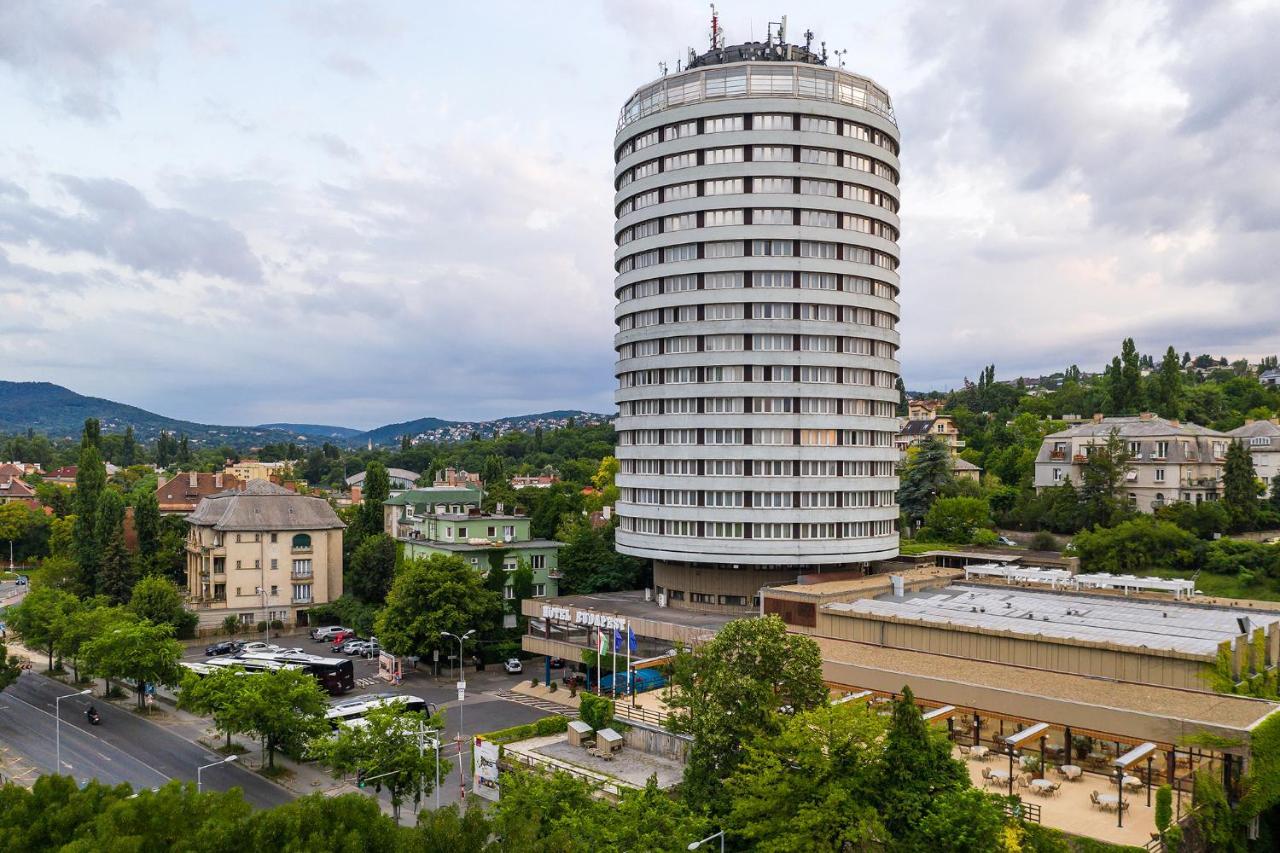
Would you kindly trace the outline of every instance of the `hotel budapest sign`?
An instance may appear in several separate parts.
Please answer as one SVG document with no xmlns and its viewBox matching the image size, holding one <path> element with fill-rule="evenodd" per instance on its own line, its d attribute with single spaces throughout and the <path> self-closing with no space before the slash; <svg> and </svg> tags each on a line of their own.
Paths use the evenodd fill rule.
<svg viewBox="0 0 1280 853">
<path fill-rule="evenodd" d="M 627 620 L 620 617 L 583 610 L 574 610 L 570 608 L 548 605 L 543 605 L 542 610 L 543 618 L 567 622 L 572 622 L 576 624 L 607 629 L 627 629 Z"/>
</svg>

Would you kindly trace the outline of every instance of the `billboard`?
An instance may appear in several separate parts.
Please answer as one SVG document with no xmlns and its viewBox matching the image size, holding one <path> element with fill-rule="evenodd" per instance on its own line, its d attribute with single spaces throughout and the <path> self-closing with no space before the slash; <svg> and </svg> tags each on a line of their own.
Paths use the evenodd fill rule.
<svg viewBox="0 0 1280 853">
<path fill-rule="evenodd" d="M 495 802 L 499 800 L 499 766 L 500 748 L 498 744 L 488 741 L 478 736 L 474 740 L 473 794 Z"/>
</svg>

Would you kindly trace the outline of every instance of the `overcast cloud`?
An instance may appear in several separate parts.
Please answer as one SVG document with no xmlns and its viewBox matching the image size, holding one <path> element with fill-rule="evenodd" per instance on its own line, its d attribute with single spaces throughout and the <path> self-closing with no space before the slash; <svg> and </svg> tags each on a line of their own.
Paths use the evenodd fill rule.
<svg viewBox="0 0 1280 853">
<path fill-rule="evenodd" d="M 300 2 L 292 4 L 0 0 L 0 379 L 47 380 L 179 417 L 225 423 L 312 421 L 364 427 L 421 416 L 480 418 L 567 407 L 612 411 L 611 143 L 618 109 L 630 92 L 706 39 L 706 3 L 665 0 L 611 4 Z M 1280 22 L 1277 3 L 793 3 L 789 8 L 742 1 L 721 8 L 730 41 L 762 36 L 768 21 L 787 11 L 793 41 L 806 27 L 892 93 L 903 137 L 903 369 L 909 388 L 950 387 L 993 361 L 1002 377 L 1102 364 L 1130 334 L 1144 351 L 1184 350 L 1255 356 L 1280 350 L 1280 94 L 1272 69 Z"/>
</svg>

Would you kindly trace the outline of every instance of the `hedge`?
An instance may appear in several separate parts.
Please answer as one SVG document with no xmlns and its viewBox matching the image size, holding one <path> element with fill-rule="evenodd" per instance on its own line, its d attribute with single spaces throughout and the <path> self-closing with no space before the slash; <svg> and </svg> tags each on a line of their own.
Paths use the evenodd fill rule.
<svg viewBox="0 0 1280 853">
<path fill-rule="evenodd" d="M 539 719 L 532 723 L 515 726 L 476 736 L 498 744 L 504 744 L 532 738 L 567 732 L 569 720 L 566 716 L 555 715 Z"/>
</svg>

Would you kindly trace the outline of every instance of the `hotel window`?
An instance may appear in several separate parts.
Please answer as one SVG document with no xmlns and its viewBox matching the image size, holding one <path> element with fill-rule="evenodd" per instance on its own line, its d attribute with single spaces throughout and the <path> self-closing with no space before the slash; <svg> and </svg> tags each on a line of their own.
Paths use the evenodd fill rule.
<svg viewBox="0 0 1280 853">
<path fill-rule="evenodd" d="M 790 460 L 753 460 L 752 465 L 752 472 L 753 476 L 769 477 L 774 476 L 787 477 L 792 476 L 792 465 Z"/>
<path fill-rule="evenodd" d="M 665 533 L 670 536 L 691 537 L 697 535 L 697 522 L 685 520 L 669 520 L 665 522 Z"/>
<path fill-rule="evenodd" d="M 743 319 L 743 303 L 711 303 L 704 306 L 704 320 L 726 320 Z"/>
<path fill-rule="evenodd" d="M 660 141 L 660 131 L 656 129 L 634 138 L 633 145 L 633 149 L 637 151 L 649 146 L 656 144 Z"/>
<path fill-rule="evenodd" d="M 687 182 L 689 183 L 678 184 L 667 186 L 664 190 L 664 197 L 665 201 L 673 201 L 697 197 L 697 182 Z"/>
<path fill-rule="evenodd" d="M 704 369 L 704 381 L 708 383 L 719 382 L 741 382 L 743 378 L 743 370 L 742 366 L 709 366 Z"/>
<path fill-rule="evenodd" d="M 705 494 L 705 505 L 711 507 L 743 507 L 743 493 L 740 491 L 707 491 Z"/>
<path fill-rule="evenodd" d="M 744 470 L 744 464 L 742 460 L 724 460 L 707 460 L 705 464 L 706 476 L 743 476 Z"/>
<path fill-rule="evenodd" d="M 867 172 L 871 172 L 871 160 L 865 157 L 849 153 L 844 154 L 844 167 L 860 171 Z"/>
<path fill-rule="evenodd" d="M 838 279 L 835 274 L 823 273 L 802 272 L 800 275 L 800 284 L 802 289 L 826 290 L 834 291 L 838 289 Z"/>
<path fill-rule="evenodd" d="M 763 414 L 788 414 L 794 412 L 794 399 L 790 397 L 753 397 L 752 412 Z"/>
<path fill-rule="evenodd" d="M 767 381 L 776 382 L 791 382 L 794 378 L 794 368 L 790 365 L 772 365 L 770 375 Z"/>
<path fill-rule="evenodd" d="M 793 130 L 794 126 L 794 122 L 791 114 L 757 114 L 753 116 L 752 125 L 752 130 Z"/>
<path fill-rule="evenodd" d="M 836 446 L 837 430 L 804 429 L 800 431 L 800 444 L 803 446 Z"/>
<path fill-rule="evenodd" d="M 833 508 L 837 506 L 838 501 L 836 492 L 802 492 L 800 495 L 800 504 L 801 508 Z"/>
<path fill-rule="evenodd" d="M 664 171 L 672 171 L 692 167 L 697 165 L 697 161 L 696 152 L 686 152 L 679 154 L 671 155 L 664 158 L 663 165 Z"/>
<path fill-rule="evenodd" d="M 805 397 L 800 399 L 800 412 L 803 414 L 837 414 L 838 406 L 838 401 L 832 398 L 818 397 Z"/>
<path fill-rule="evenodd" d="M 794 221 L 793 211 L 789 208 L 758 208 L 753 210 L 752 216 L 753 224 L 766 225 L 770 224 L 781 225 L 791 225 Z"/>
<path fill-rule="evenodd" d="M 697 227 L 697 216 L 694 212 L 685 214 L 675 215 L 666 217 L 664 228 L 666 232 L 674 232 L 692 229 Z"/>
<path fill-rule="evenodd" d="M 791 351 L 793 347 L 793 336 L 787 335 L 752 334 L 752 350 L 757 351 Z M 762 307 L 758 303 L 755 307 Z"/>
<path fill-rule="evenodd" d="M 793 431 L 789 429 L 758 429 L 752 429 L 752 441 L 754 445 L 761 445 L 780 446 L 793 444 Z"/>
<path fill-rule="evenodd" d="M 706 534 L 708 538 L 743 538 L 743 524 L 740 522 L 714 522 L 706 525 Z"/>
<path fill-rule="evenodd" d="M 752 315 L 754 319 L 791 319 L 793 314 L 793 303 L 757 302 L 752 304 Z"/>
<path fill-rule="evenodd" d="M 683 367 L 681 368 L 670 368 L 666 369 L 664 379 L 665 383 L 670 384 L 685 384 L 696 383 L 698 380 L 697 368 L 693 367 Z"/>
<path fill-rule="evenodd" d="M 801 319 L 828 322 L 834 322 L 838 319 L 837 306 L 826 304 L 815 304 L 805 303 L 801 305 Z M 834 346 L 832 349 L 827 351 L 834 351 Z"/>
<path fill-rule="evenodd" d="M 743 211 L 740 209 L 728 209 L 726 210 L 709 210 L 704 213 L 703 223 L 705 227 L 714 227 L 734 225 L 741 225 L 744 221 Z"/>
<path fill-rule="evenodd" d="M 791 240 L 752 240 L 752 256 L 791 256 L 793 253 L 793 245 Z"/>
<path fill-rule="evenodd" d="M 838 157 L 837 152 L 823 149 L 806 148 L 802 148 L 800 152 L 800 162 L 810 164 L 826 165 L 833 166 L 838 165 Z"/>
<path fill-rule="evenodd" d="M 799 381 L 802 383 L 836 383 L 838 380 L 838 368 L 830 367 L 801 366 Z"/>
<path fill-rule="evenodd" d="M 704 430 L 704 441 L 706 445 L 739 445 L 743 443 L 743 430 L 734 428 L 711 428 Z"/>
<path fill-rule="evenodd" d="M 753 161 L 758 162 L 792 162 L 794 159 L 794 152 L 792 146 L 754 146 L 752 151 L 753 155 Z"/>
<path fill-rule="evenodd" d="M 704 154 L 704 164 L 708 165 L 734 163 L 739 163 L 743 161 L 744 157 L 744 149 L 740 146 L 735 147 L 715 148 L 705 149 Z"/>
<path fill-rule="evenodd" d="M 742 241 L 722 241 L 708 242 L 704 244 L 704 257 L 708 259 L 739 257 L 744 254 L 744 245 Z"/>
<path fill-rule="evenodd" d="M 545 597 L 546 593 L 546 583 L 535 583 L 533 586 L 533 590 L 532 597 L 537 598 Z"/>
<path fill-rule="evenodd" d="M 836 337 L 828 335 L 802 335 L 800 338 L 800 351 L 835 353 L 837 349 Z"/>
<path fill-rule="evenodd" d="M 744 182 L 742 178 L 733 178 L 731 179 L 724 179 L 706 180 L 704 183 L 704 195 L 708 196 L 732 194 L 740 194 L 743 192 Z"/>
<path fill-rule="evenodd" d="M 752 273 L 752 288 L 792 288 L 792 273 L 788 271 L 770 271 L 764 272 L 758 271 Z"/>
<path fill-rule="evenodd" d="M 836 121 L 832 119 L 809 116 L 801 116 L 801 130 L 803 131 L 836 134 L 837 130 Z"/>
<path fill-rule="evenodd" d="M 651 176 L 657 174 L 659 170 L 659 165 L 657 160 L 652 160 L 635 167 L 633 173 L 636 180 Z"/>
<path fill-rule="evenodd" d="M 703 125 L 703 132 L 707 134 L 713 133 L 737 131 L 743 130 L 743 116 L 739 115 L 725 116 L 705 119 Z"/>
<path fill-rule="evenodd" d="M 692 243 L 666 247 L 664 250 L 664 262 L 675 262 L 693 260 L 697 258 L 697 244 Z"/>
<path fill-rule="evenodd" d="M 670 276 L 663 279 L 663 285 L 665 293 L 674 293 L 692 291 L 697 290 L 697 276 L 694 274 L 686 274 L 688 275 Z"/>
<path fill-rule="evenodd" d="M 752 492 L 752 499 L 753 508 L 776 509 L 791 508 L 793 496 L 789 490 L 784 492 Z"/>
<path fill-rule="evenodd" d="M 757 523 L 752 525 L 753 538 L 760 539 L 787 539 L 791 538 L 791 525 L 780 523 Z"/>
<path fill-rule="evenodd" d="M 801 179 L 800 192 L 803 195 L 810 195 L 834 197 L 837 195 L 837 186 L 836 182 L 830 181 L 807 179 Z"/>
<path fill-rule="evenodd" d="M 666 339 L 666 353 L 670 354 L 675 353 L 688 353 L 697 351 L 697 338 L 694 336 L 680 336 Z"/>
<path fill-rule="evenodd" d="M 651 206 L 658 204 L 660 201 L 660 194 L 658 190 L 654 190 L 635 196 L 633 200 L 635 210 L 639 210 Z"/>
<path fill-rule="evenodd" d="M 711 414 L 738 413 L 743 412 L 743 399 L 740 397 L 709 397 L 704 399 L 704 412 Z"/>
<path fill-rule="evenodd" d="M 837 228 L 837 214 L 833 212 L 809 210 L 801 210 L 800 224 L 813 227 L 833 228 Z"/>
<path fill-rule="evenodd" d="M 836 248 L 836 244 L 826 242 L 800 241 L 800 257 L 826 259 L 835 259 L 837 254 Z"/>
<path fill-rule="evenodd" d="M 691 322 L 697 320 L 697 306 L 689 305 L 672 308 L 663 309 L 664 323 L 676 323 Z"/>
<path fill-rule="evenodd" d="M 794 188 L 794 182 L 792 178 L 770 177 L 757 177 L 752 179 L 752 193 L 757 194 L 782 193 L 791 193 Z"/>
<path fill-rule="evenodd" d="M 669 429 L 664 431 L 664 443 L 670 445 L 692 445 L 697 444 L 697 429 Z"/>
<path fill-rule="evenodd" d="M 668 126 L 665 128 L 664 137 L 666 141 L 693 136 L 697 135 L 697 121 L 688 121 Z"/>
<path fill-rule="evenodd" d="M 704 351 L 715 352 L 741 351 L 743 347 L 742 335 L 708 335 L 704 337 Z"/>
<path fill-rule="evenodd" d="M 723 289 L 739 289 L 743 287 L 743 272 L 719 272 L 717 273 L 707 273 L 704 277 L 704 289 L 708 290 Z"/>
</svg>

